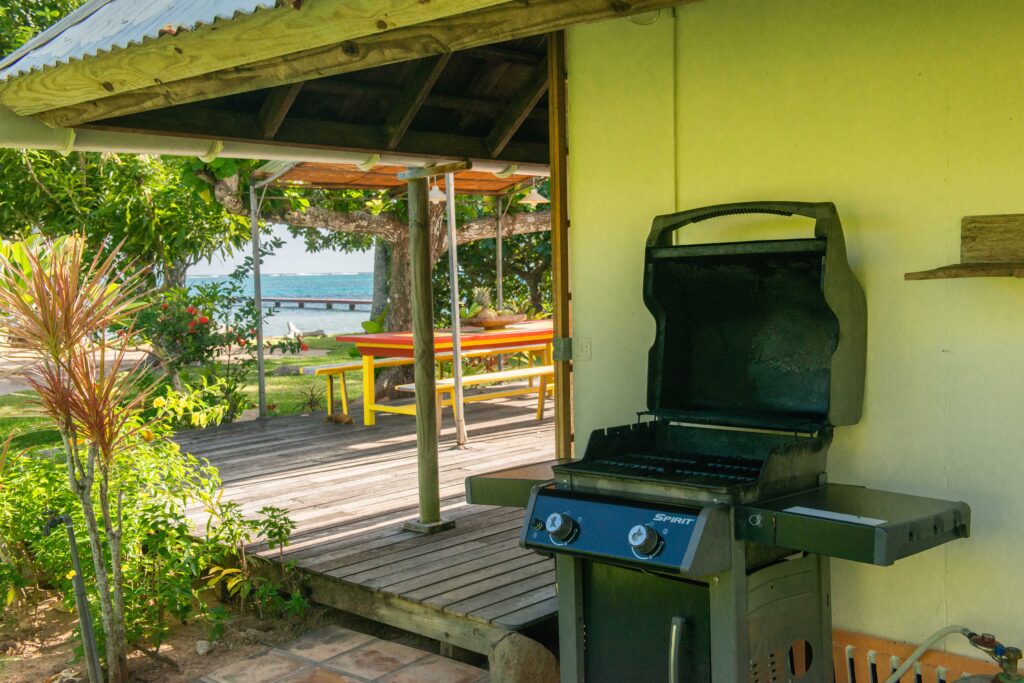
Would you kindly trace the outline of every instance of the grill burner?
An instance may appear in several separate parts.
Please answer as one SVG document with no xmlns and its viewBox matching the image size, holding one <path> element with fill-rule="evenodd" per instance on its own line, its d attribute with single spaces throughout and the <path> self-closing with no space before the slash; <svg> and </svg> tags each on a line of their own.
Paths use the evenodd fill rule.
<svg viewBox="0 0 1024 683">
<path fill-rule="evenodd" d="M 603 460 L 585 461 L 564 466 L 560 469 L 573 472 L 648 480 L 698 487 L 723 488 L 756 482 L 762 469 L 762 462 L 751 458 L 701 455 L 697 454 L 675 454 L 670 456 L 653 452 L 637 452 L 614 456 Z"/>
<path fill-rule="evenodd" d="M 553 466 L 554 481 L 533 488 L 521 537 L 522 545 L 556 555 L 559 603 L 559 645 L 562 683 L 660 682 L 681 683 L 743 683 L 766 680 L 831 681 L 830 556 L 882 565 L 969 534 L 970 511 L 966 505 L 851 486 L 824 484 L 826 457 L 835 425 L 855 424 L 861 416 L 866 348 L 866 305 L 862 288 L 848 264 L 841 226 L 833 204 L 766 203 L 711 206 L 655 219 L 645 256 L 643 300 L 656 321 L 656 336 L 648 358 L 647 421 L 593 431 L 581 460 Z M 815 218 L 814 238 L 689 245 L 675 234 L 692 223 L 746 212 Z"/>
</svg>

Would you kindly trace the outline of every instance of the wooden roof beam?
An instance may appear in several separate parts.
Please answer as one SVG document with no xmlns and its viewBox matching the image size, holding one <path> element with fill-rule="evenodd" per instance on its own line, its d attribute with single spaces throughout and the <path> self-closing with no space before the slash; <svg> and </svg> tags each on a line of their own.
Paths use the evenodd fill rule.
<svg viewBox="0 0 1024 683">
<path fill-rule="evenodd" d="M 366 36 L 229 68 L 168 83 L 160 83 L 67 106 L 48 103 L 38 117 L 53 126 L 70 126 L 224 96 L 341 74 L 560 30 L 575 24 L 633 15 L 683 4 L 694 0 L 534 0 L 528 3 L 513 0 L 470 13 L 436 19 L 413 26 L 400 27 Z M 8 101 L 13 92 L 0 91 L 1 98 Z M 441 3 L 430 2 L 420 6 L 437 8 Z M 133 48 L 117 52 L 134 54 Z"/>
<path fill-rule="evenodd" d="M 416 73 L 411 82 L 402 94 L 384 125 L 388 151 L 396 149 L 428 95 L 443 71 L 451 57 L 451 53 L 447 53 L 423 60 L 417 65 Z"/>
<path fill-rule="evenodd" d="M 529 52 L 490 45 L 481 47 L 470 49 L 465 52 L 469 55 L 481 59 L 505 63 L 514 63 L 529 66 L 536 66 L 545 56 Z"/>
<path fill-rule="evenodd" d="M 270 90 L 258 114 L 260 128 L 262 135 L 265 139 L 273 139 L 291 108 L 304 83 L 300 82 L 274 88 Z"/>
<path fill-rule="evenodd" d="M 305 82 L 304 89 L 308 92 L 315 92 L 339 96 L 377 96 L 387 98 L 397 98 L 402 92 L 399 88 L 373 83 L 360 83 L 349 81 L 323 79 Z M 426 97 L 422 105 L 431 107 L 496 116 L 506 110 L 508 103 L 496 100 L 476 98 L 430 92 Z M 528 119 L 547 120 L 547 109 L 542 107 L 530 112 Z"/>
<path fill-rule="evenodd" d="M 261 137 L 257 114 L 251 113 L 190 107 L 147 112 L 119 119 L 107 120 L 87 126 L 94 129 L 141 133 L 179 135 L 225 141 L 268 142 Z M 385 135 L 379 126 L 348 124 L 290 116 L 285 119 L 271 143 L 373 153 L 384 149 Z M 484 139 L 470 136 L 410 130 L 404 136 L 396 152 L 415 156 L 485 160 L 491 158 Z M 499 159 L 511 163 L 547 164 L 548 155 L 546 143 L 517 142 L 509 143 Z"/>
<path fill-rule="evenodd" d="M 508 106 L 505 112 L 496 122 L 487 138 L 487 145 L 492 157 L 497 157 L 505 148 L 522 125 L 531 111 L 536 107 L 540 100 L 547 91 L 549 79 L 547 58 L 545 58 L 535 68 L 528 82 L 515 96 Z"/>
<path fill-rule="evenodd" d="M 470 12 L 504 4 L 508 0 L 445 0 L 441 2 L 425 2 L 421 0 L 375 0 L 371 2 L 334 1 L 301 4 L 279 3 L 278 7 L 241 15 L 117 49 L 18 76 L 0 84 L 0 101 L 21 116 L 147 89 L 155 85 L 170 85 L 195 78 L 205 78 L 216 71 L 243 67 L 260 61 L 285 59 L 309 50 L 334 48 L 340 43 L 388 34 L 397 29 L 414 29 L 426 22 L 459 18 Z M 280 78 L 275 82 L 249 89 L 281 85 L 306 78 Z"/>
</svg>

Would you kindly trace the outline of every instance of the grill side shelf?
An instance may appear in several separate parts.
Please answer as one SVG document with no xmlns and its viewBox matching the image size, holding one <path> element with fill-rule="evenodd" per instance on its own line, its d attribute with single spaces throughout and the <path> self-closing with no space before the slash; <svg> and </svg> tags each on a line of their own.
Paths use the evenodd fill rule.
<svg viewBox="0 0 1024 683">
<path fill-rule="evenodd" d="M 808 491 L 737 508 L 736 531 L 737 538 L 761 544 L 883 566 L 959 538 L 966 538 L 970 532 L 970 507 L 965 503 L 929 498 L 842 484 L 828 484 Z"/>
</svg>

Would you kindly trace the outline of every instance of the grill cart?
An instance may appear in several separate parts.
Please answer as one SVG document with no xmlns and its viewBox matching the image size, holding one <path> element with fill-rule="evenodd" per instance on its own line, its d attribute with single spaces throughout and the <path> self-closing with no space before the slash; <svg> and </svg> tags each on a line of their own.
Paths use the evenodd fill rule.
<svg viewBox="0 0 1024 683">
<path fill-rule="evenodd" d="M 643 299 L 656 321 L 656 338 L 649 355 L 647 409 L 634 424 L 594 431 L 581 460 L 553 466 L 554 480 L 533 489 L 521 537 L 524 546 L 557 556 L 560 655 L 563 682 L 767 683 L 773 681 L 829 682 L 832 678 L 829 556 L 882 565 L 969 534 L 970 512 L 968 505 L 826 482 L 826 459 L 834 427 L 858 422 L 862 412 L 866 342 L 866 304 L 862 288 L 848 265 L 840 221 L 833 204 L 764 202 L 714 206 L 657 218 L 647 243 Z M 813 238 L 688 245 L 676 244 L 674 234 L 699 221 L 746 213 L 815 218 Z"/>
</svg>

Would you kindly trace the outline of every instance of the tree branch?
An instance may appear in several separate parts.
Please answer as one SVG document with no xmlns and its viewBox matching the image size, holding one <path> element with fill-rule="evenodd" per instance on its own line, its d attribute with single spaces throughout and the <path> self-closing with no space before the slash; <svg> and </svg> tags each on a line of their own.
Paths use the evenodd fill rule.
<svg viewBox="0 0 1024 683">
<path fill-rule="evenodd" d="M 286 224 L 296 227 L 305 227 L 376 236 L 392 243 L 405 238 L 406 225 L 392 216 L 372 214 L 364 211 L 344 212 L 315 207 L 311 207 L 303 211 L 280 210 L 261 213 L 261 218 L 271 222 Z M 214 181 L 214 194 L 217 201 L 231 213 L 242 216 L 250 216 L 249 208 L 239 194 L 239 177 L 235 175 Z"/>
<path fill-rule="evenodd" d="M 393 216 L 382 214 L 377 215 L 362 211 L 344 212 L 315 207 L 311 207 L 303 211 L 280 210 L 261 213 L 261 219 L 298 227 L 304 227 L 375 236 L 394 244 L 407 239 L 407 225 Z M 550 212 L 519 213 L 505 216 L 502 221 L 502 236 L 550 231 L 551 227 Z M 239 176 L 234 176 L 213 181 L 215 198 L 231 213 L 243 216 L 249 216 L 249 209 L 239 194 Z M 496 221 L 492 215 L 459 226 L 457 239 L 459 245 L 496 237 Z M 433 209 L 432 214 L 432 230 L 436 246 L 433 250 L 436 259 L 447 251 L 447 234 L 443 224 L 443 209 Z M 204 180 L 213 180 L 207 175 Z"/>
</svg>

